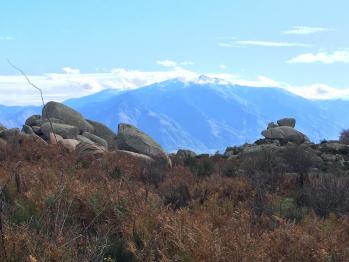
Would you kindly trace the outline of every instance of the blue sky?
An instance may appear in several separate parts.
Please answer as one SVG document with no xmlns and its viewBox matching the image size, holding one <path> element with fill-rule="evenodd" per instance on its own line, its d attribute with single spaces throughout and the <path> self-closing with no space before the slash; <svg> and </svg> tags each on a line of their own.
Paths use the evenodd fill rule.
<svg viewBox="0 0 349 262">
<path fill-rule="evenodd" d="M 51 93 L 52 77 L 45 80 L 39 77 L 55 74 L 56 79 L 76 90 L 69 97 L 96 91 L 108 87 L 117 87 L 116 77 L 121 77 L 121 70 L 131 71 L 137 70 L 137 78 L 149 78 L 149 74 L 142 75 L 142 72 L 151 72 L 154 79 L 156 72 L 170 72 L 182 70 L 185 74 L 192 72 L 222 76 L 232 75 L 241 82 L 250 80 L 251 84 L 264 79 L 261 84 L 281 85 L 291 89 L 298 89 L 295 93 L 310 97 L 309 92 L 332 92 L 328 97 L 349 96 L 347 72 L 349 68 L 349 20 L 347 15 L 349 8 L 349 2 L 344 0 L 322 1 L 306 0 L 233 0 L 198 1 L 178 0 L 134 0 L 130 1 L 104 0 L 35 0 L 31 1 L 19 0 L 2 0 L 0 20 L 0 89 L 7 92 L 21 90 L 24 82 L 14 84 L 15 79 L 8 77 L 17 73 L 6 63 L 6 57 L 23 69 Z M 1 95 L 0 104 L 24 104 L 23 99 Z M 94 82 L 83 92 L 76 82 L 80 82 L 82 86 Z M 114 78 L 109 75 L 116 71 L 120 74 Z M 65 98 L 64 94 L 58 94 L 56 99 Z M 103 73 L 109 80 L 101 81 Z M 72 84 L 69 79 L 74 79 Z"/>
</svg>

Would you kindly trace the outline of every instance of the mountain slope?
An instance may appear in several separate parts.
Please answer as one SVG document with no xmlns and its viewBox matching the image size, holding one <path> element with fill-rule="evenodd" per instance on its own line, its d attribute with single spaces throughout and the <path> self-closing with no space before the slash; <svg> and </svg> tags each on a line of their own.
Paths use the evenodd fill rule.
<svg viewBox="0 0 349 262">
<path fill-rule="evenodd" d="M 125 91 L 106 90 L 90 96 L 69 100 L 64 103 L 79 111 L 87 118 L 101 122 L 105 124 L 115 131 L 118 123 L 125 122 L 133 124 L 150 135 L 168 151 L 173 151 L 179 148 L 188 148 L 200 152 L 212 152 L 216 150 L 222 150 L 229 145 L 237 145 L 253 141 L 261 137 L 260 133 L 266 126 L 268 122 L 284 117 L 295 117 L 297 121 L 297 128 L 315 141 L 322 139 L 336 139 L 342 129 L 349 127 L 349 118 L 345 117 L 349 109 L 349 102 L 340 100 L 318 101 L 308 100 L 278 88 L 258 88 L 219 84 L 217 80 L 207 84 L 201 84 L 176 80 L 170 80 L 165 82 L 155 84 L 135 90 Z M 41 112 L 40 107 L 10 107 L 0 106 L 0 122 L 9 127 L 22 125 L 29 115 Z"/>
<path fill-rule="evenodd" d="M 37 106 L 6 106 L 0 105 L 0 123 L 7 127 L 21 127 L 29 116 L 36 114 L 41 113 L 41 107 Z"/>
<path fill-rule="evenodd" d="M 151 135 L 166 149 L 170 151 L 180 148 L 189 148 L 199 151 L 208 151 L 221 150 L 229 145 L 240 144 L 253 141 L 260 137 L 260 133 L 265 127 L 268 122 L 287 116 L 297 118 L 297 128 L 307 134 L 312 139 L 317 141 L 324 138 L 337 138 L 340 131 L 344 128 L 349 126 L 349 120 L 343 118 L 343 113 L 349 109 L 349 102 L 343 101 L 312 101 L 292 94 L 281 89 L 271 88 L 258 88 L 216 84 L 206 84 L 186 83 L 175 80 L 171 80 L 139 89 L 115 95 L 105 96 L 102 100 L 96 101 L 91 95 L 87 101 L 95 101 L 91 104 L 82 102 L 78 99 L 67 101 L 68 105 L 74 107 L 89 118 L 103 122 L 115 130 L 117 123 L 122 122 L 128 122 L 137 126 Z M 338 104 L 341 108 L 337 109 Z"/>
</svg>

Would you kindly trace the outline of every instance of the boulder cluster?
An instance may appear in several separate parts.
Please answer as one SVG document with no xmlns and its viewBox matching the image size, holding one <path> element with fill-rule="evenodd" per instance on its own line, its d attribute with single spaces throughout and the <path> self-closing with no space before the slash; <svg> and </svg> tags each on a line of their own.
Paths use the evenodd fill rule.
<svg viewBox="0 0 349 262">
<path fill-rule="evenodd" d="M 309 141 L 308 137 L 299 131 L 295 129 L 296 121 L 294 118 L 285 118 L 277 121 L 277 125 L 273 122 L 269 123 L 267 129 L 263 131 L 262 132 L 261 134 L 268 140 L 278 141 L 281 143 L 286 143 L 290 142 L 298 144 L 301 144 L 305 142 L 309 142 Z"/>
<path fill-rule="evenodd" d="M 112 152 L 129 157 L 135 158 L 143 162 L 150 163 L 155 162 L 167 167 L 172 167 L 172 160 L 179 164 L 189 158 L 210 158 L 208 154 L 196 155 L 193 151 L 180 149 L 176 154 L 168 154 L 151 137 L 132 125 L 122 123 L 118 125 L 117 134 L 106 126 L 98 122 L 86 119 L 77 111 L 61 103 L 48 102 L 42 111 L 42 115 L 34 115 L 29 117 L 23 126 L 22 130 L 15 128 L 8 129 L 0 124 L 0 145 L 5 144 L 14 139 L 30 139 L 45 145 L 51 144 L 59 145 L 68 150 L 76 152 L 82 158 L 89 156 L 97 157 Z M 319 168 L 332 166 L 349 169 L 349 146 L 338 141 L 324 141 L 319 144 L 311 143 L 306 135 L 296 129 L 296 120 L 292 118 L 285 118 L 268 124 L 266 129 L 261 133 L 264 138 L 256 141 L 252 144 L 245 144 L 241 146 L 228 147 L 222 157 L 230 159 L 239 159 L 255 155 L 265 151 L 277 155 L 281 155 L 289 151 L 291 147 L 301 148 L 311 162 L 313 168 Z"/>
<path fill-rule="evenodd" d="M 58 144 L 70 151 L 76 151 L 79 156 L 83 157 L 91 155 L 96 156 L 102 155 L 108 152 L 118 152 L 116 153 L 138 158 L 144 161 L 159 161 L 169 166 L 171 165 L 170 159 L 161 147 L 149 136 L 130 124 L 119 124 L 118 129 L 118 134 L 114 133 L 110 128 L 98 122 L 86 119 L 78 112 L 71 108 L 61 103 L 53 102 L 48 102 L 42 110 L 42 115 L 34 115 L 29 117 L 26 121 L 21 131 L 16 128 L 10 129 L 0 126 L 0 143 L 7 143 L 11 137 L 27 137 L 45 144 Z"/>
<path fill-rule="evenodd" d="M 345 170 L 349 170 L 349 145 L 344 144 L 339 141 L 323 141 L 319 144 L 312 143 L 305 134 L 295 129 L 296 124 L 296 120 L 292 118 L 285 118 L 277 121 L 277 125 L 273 122 L 269 123 L 267 129 L 261 133 L 264 138 L 256 141 L 252 144 L 246 144 L 236 147 L 229 147 L 225 150 L 224 157 L 231 159 L 240 159 L 257 155 L 258 154 L 267 152 L 272 154 L 277 157 L 283 155 L 288 152 L 301 152 L 299 151 L 292 151 L 291 148 L 297 148 L 302 151 L 310 165 L 315 170 L 320 170 L 330 168 L 337 168 Z M 293 159 L 297 159 L 295 155 Z"/>
</svg>

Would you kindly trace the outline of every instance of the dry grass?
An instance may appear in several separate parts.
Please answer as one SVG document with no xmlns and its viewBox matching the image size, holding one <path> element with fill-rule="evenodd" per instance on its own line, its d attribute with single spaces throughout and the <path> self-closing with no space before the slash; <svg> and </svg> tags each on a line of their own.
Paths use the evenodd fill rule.
<svg viewBox="0 0 349 262">
<path fill-rule="evenodd" d="M 228 163 L 217 160 L 214 169 L 210 166 L 210 175 L 199 175 L 188 167 L 179 165 L 171 170 L 156 173 L 156 183 L 144 178 L 144 167 L 134 159 L 111 154 L 100 160 L 78 160 L 75 155 L 50 146 L 45 147 L 26 141 L 1 149 L 0 187 L 6 185 L 1 196 L 3 242 L 0 248 L 4 254 L 1 259 L 6 261 L 349 261 L 349 220 L 346 212 L 333 212 L 324 218 L 317 216 L 310 205 L 299 207 L 284 204 L 286 198 L 297 198 L 297 179 L 285 176 L 281 179 L 278 173 L 276 177 L 279 184 L 276 188 L 270 177 L 257 181 L 249 169 L 247 175 L 224 175 L 223 168 L 242 165 L 238 162 Z M 305 210 L 297 221 L 285 216 L 282 209 L 292 210 L 300 207 Z M 13 176 L 17 171 L 19 180 Z M 269 185 L 259 188 L 255 185 Z"/>
</svg>

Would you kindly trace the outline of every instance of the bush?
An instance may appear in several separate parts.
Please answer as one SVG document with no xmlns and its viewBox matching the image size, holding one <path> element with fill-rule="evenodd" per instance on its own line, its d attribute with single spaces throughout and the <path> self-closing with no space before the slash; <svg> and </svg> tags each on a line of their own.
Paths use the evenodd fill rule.
<svg viewBox="0 0 349 262">
<path fill-rule="evenodd" d="M 244 159 L 241 166 L 244 171 L 244 175 L 248 178 L 251 185 L 256 188 L 259 188 L 264 191 L 271 192 L 276 191 L 281 183 L 283 171 L 283 168 L 277 155 L 272 152 L 266 151 L 254 155 L 253 157 Z"/>
<path fill-rule="evenodd" d="M 316 214 L 322 217 L 327 217 L 330 213 L 334 213 L 338 215 L 343 215 L 349 213 L 349 177 L 337 177 L 333 174 L 329 175 L 322 175 L 318 177 L 314 177 L 310 179 L 309 185 L 303 189 L 302 196 L 304 198 L 303 202 L 308 206 L 314 210 Z"/>
<path fill-rule="evenodd" d="M 189 167 L 189 168 L 193 174 L 199 177 L 206 177 L 212 175 L 215 169 L 215 165 L 213 160 L 207 157 L 201 158 L 199 159 L 195 157 L 186 157 L 184 161 L 184 166 Z"/>
<path fill-rule="evenodd" d="M 189 190 L 187 186 L 183 183 L 179 183 L 179 184 L 168 188 L 167 192 L 164 193 L 164 201 L 165 205 L 170 205 L 172 208 L 177 209 L 187 206 L 191 199 L 191 195 Z"/>
<path fill-rule="evenodd" d="M 239 173 L 239 167 L 237 163 L 235 161 L 227 160 L 226 162 L 221 169 L 221 173 L 223 176 L 230 177 L 236 177 Z"/>
<path fill-rule="evenodd" d="M 307 210 L 303 207 L 298 206 L 294 198 L 284 198 L 280 201 L 278 209 L 279 207 L 279 210 L 280 216 L 289 220 L 299 222 L 303 219 L 305 215 Z"/>
<path fill-rule="evenodd" d="M 340 135 L 339 141 L 344 144 L 349 145 L 349 129 L 345 129 L 347 130 L 343 130 Z"/>
</svg>

